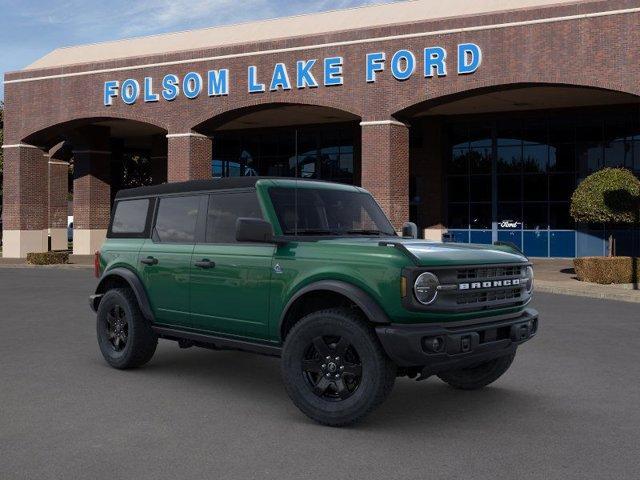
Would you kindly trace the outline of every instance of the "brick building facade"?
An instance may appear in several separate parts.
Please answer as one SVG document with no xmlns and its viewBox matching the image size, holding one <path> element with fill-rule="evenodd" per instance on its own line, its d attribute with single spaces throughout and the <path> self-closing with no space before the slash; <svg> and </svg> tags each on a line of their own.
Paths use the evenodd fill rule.
<svg viewBox="0 0 640 480">
<path fill-rule="evenodd" d="M 603 232 L 582 230 L 563 217 L 571 186 L 591 170 L 610 164 L 640 169 L 640 146 L 635 147 L 640 68 L 634 53 L 640 43 L 640 3 L 628 0 L 592 1 L 541 0 L 468 2 L 456 0 L 437 6 L 426 0 L 407 2 L 57 50 L 25 69 L 5 75 L 4 197 L 3 202 L 4 256 L 15 257 L 64 245 L 63 205 L 67 190 L 64 162 L 73 162 L 74 253 L 89 254 L 99 247 L 107 228 L 111 202 L 119 181 L 121 152 L 139 152 L 150 160 L 153 182 L 174 181 L 238 174 L 295 174 L 357 183 L 371 191 L 397 227 L 409 219 L 417 222 L 425 237 L 439 239 L 447 228 L 458 241 L 514 240 L 535 256 L 572 256 L 597 251 Z M 598 124 L 581 125 L 586 116 Z M 561 130 L 573 121 L 577 126 L 570 131 Z"/>
</svg>

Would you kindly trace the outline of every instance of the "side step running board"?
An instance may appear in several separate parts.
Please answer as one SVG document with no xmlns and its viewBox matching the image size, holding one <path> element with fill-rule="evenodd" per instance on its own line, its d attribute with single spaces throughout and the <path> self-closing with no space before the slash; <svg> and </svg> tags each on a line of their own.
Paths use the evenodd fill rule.
<svg viewBox="0 0 640 480">
<path fill-rule="evenodd" d="M 270 356 L 281 357 L 282 347 L 271 344 L 236 339 L 229 337 L 210 334 L 193 332 L 174 328 L 158 326 L 152 326 L 153 331 L 161 338 L 178 341 L 185 340 L 192 342 L 196 346 L 225 350 L 237 350 L 255 353 Z"/>
</svg>

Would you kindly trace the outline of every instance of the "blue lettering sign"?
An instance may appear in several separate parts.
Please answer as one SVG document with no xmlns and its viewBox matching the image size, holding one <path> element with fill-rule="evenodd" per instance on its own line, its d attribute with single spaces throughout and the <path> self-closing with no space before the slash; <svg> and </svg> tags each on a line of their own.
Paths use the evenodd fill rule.
<svg viewBox="0 0 640 480">
<path fill-rule="evenodd" d="M 155 102 L 159 101 L 159 94 L 153 92 L 153 79 L 150 77 L 145 77 L 144 82 L 144 102 Z"/>
<path fill-rule="evenodd" d="M 311 70 L 317 62 L 316 58 L 311 60 L 298 61 L 296 65 L 296 85 L 298 89 L 307 88 L 305 87 L 313 88 L 317 88 L 318 84 Z"/>
<path fill-rule="evenodd" d="M 221 70 L 210 70 L 207 75 L 208 77 L 208 95 L 212 97 L 215 96 L 223 96 L 229 94 L 229 84 L 228 80 L 229 74 L 229 69 L 223 69 Z"/>
<path fill-rule="evenodd" d="M 386 54 L 383 52 L 378 52 L 374 53 L 366 54 L 366 80 L 369 84 L 376 81 L 376 73 L 384 71 L 385 67 Z"/>
<path fill-rule="evenodd" d="M 103 87 L 103 102 L 105 106 L 112 106 L 116 98 L 120 98 L 125 105 L 132 105 L 140 100 L 149 103 L 157 102 L 162 99 L 170 102 L 179 97 L 182 92 L 187 99 L 196 99 L 205 93 L 210 97 L 229 96 L 231 76 L 229 68 L 187 72 L 184 77 L 173 74 L 167 74 L 161 79 L 149 76 L 138 79 L 114 80 L 105 81 Z M 258 66 L 252 65 L 247 67 L 247 92 L 252 93 L 262 93 L 268 90 L 265 82 L 269 81 L 269 90 L 273 92 L 292 90 L 294 84 L 296 89 L 318 88 L 320 78 L 313 74 L 316 64 L 322 63 L 322 85 L 327 87 L 344 85 L 344 63 L 343 56 L 333 56 L 322 59 L 297 60 L 295 64 L 295 81 L 290 77 L 286 63 L 280 62 L 274 63 L 271 80 L 259 78 Z M 425 78 L 442 77 L 447 76 L 447 51 L 442 46 L 431 46 L 423 49 L 417 57 L 410 49 L 398 49 L 392 56 L 390 52 L 376 51 L 365 54 L 365 82 L 374 84 L 380 76 L 389 75 L 388 80 L 406 81 L 412 77 L 418 68 L 422 69 Z M 482 51 L 476 43 L 459 43 L 457 47 L 457 72 L 461 75 L 475 73 L 482 65 Z M 389 68 L 390 75 L 384 72 Z"/>
<path fill-rule="evenodd" d="M 291 86 L 287 70 L 285 64 L 281 63 L 277 63 L 274 68 L 274 70 L 270 86 L 270 91 L 275 91 L 281 88 L 284 90 L 290 90 Z"/>
<path fill-rule="evenodd" d="M 433 70 L 435 69 L 437 76 L 447 76 L 446 63 L 446 50 L 441 47 L 430 47 L 424 49 L 424 77 L 433 77 Z"/>
<path fill-rule="evenodd" d="M 140 86 L 137 80 L 133 79 L 126 79 L 122 84 L 121 91 L 121 95 L 123 102 L 129 105 L 134 104 L 137 100 L 139 96 L 140 92 Z"/>
<path fill-rule="evenodd" d="M 391 62 L 391 71 L 393 76 L 398 80 L 404 81 L 410 78 L 415 71 L 416 65 L 416 60 L 414 54 L 408 50 L 398 50 L 393 56 Z"/>
<path fill-rule="evenodd" d="M 184 94 L 188 99 L 193 99 L 197 98 L 200 94 L 202 90 L 202 79 L 201 75 L 196 72 L 189 72 L 184 77 L 182 86 Z"/>
<path fill-rule="evenodd" d="M 162 92 L 162 96 L 165 100 L 169 101 L 173 101 L 178 96 L 179 92 L 179 88 L 178 86 L 179 80 L 177 76 L 173 74 L 169 74 L 164 77 L 162 83 L 163 88 Z"/>
<path fill-rule="evenodd" d="M 113 98 L 117 97 L 118 93 L 119 81 L 106 81 L 104 84 L 104 106 L 111 106 L 113 103 Z"/>
<path fill-rule="evenodd" d="M 482 60 L 482 53 L 480 47 L 473 43 L 464 43 L 458 45 L 458 74 L 469 74 L 475 72 L 481 64 Z"/>
<path fill-rule="evenodd" d="M 343 57 L 329 57 L 324 60 L 324 86 L 334 86 L 343 84 L 343 79 L 342 75 L 343 69 Z"/>
<path fill-rule="evenodd" d="M 259 93 L 265 91 L 265 84 L 261 83 L 257 83 L 257 66 L 248 66 L 248 93 Z"/>
</svg>

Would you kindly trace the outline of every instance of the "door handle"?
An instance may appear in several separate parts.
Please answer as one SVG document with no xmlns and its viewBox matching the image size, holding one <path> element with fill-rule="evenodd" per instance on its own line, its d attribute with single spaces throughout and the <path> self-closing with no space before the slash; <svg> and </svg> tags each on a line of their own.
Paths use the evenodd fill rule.
<svg viewBox="0 0 640 480">
<path fill-rule="evenodd" d="M 215 266 L 215 262 L 213 262 L 207 259 L 203 259 L 203 260 L 195 262 L 194 265 L 197 267 L 205 269 L 214 268 Z"/>
<path fill-rule="evenodd" d="M 146 265 L 154 265 L 158 264 L 158 259 L 154 257 L 150 256 L 140 260 L 140 262 Z"/>
</svg>

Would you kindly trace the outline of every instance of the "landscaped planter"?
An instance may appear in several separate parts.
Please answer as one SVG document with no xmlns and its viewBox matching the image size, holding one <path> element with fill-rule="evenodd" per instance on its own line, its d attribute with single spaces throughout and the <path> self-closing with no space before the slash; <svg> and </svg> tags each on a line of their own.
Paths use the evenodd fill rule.
<svg viewBox="0 0 640 480">
<path fill-rule="evenodd" d="M 27 263 L 34 265 L 42 265 L 63 264 L 67 264 L 69 259 L 69 253 L 65 251 L 49 251 L 51 252 L 35 253 L 27 253 Z"/>
<path fill-rule="evenodd" d="M 624 257 L 583 257 L 574 259 L 574 267 L 578 279 L 582 281 L 592 282 L 602 284 L 610 284 L 633 283 L 639 281 L 640 277 L 640 258 Z"/>
</svg>

